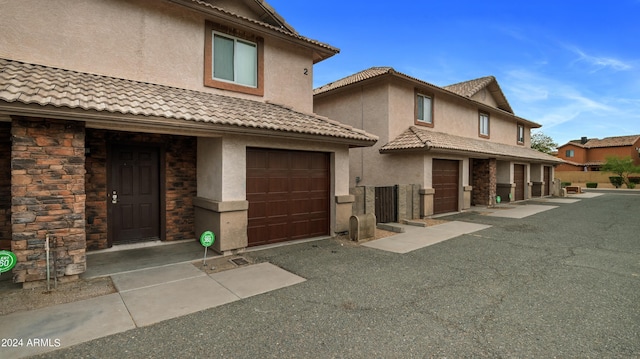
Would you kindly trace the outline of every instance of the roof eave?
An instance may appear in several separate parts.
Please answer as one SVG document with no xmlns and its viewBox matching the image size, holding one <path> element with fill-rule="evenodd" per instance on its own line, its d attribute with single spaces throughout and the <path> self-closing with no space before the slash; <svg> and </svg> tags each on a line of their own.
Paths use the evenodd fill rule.
<svg viewBox="0 0 640 359">
<path fill-rule="evenodd" d="M 263 25 L 245 20 L 240 17 L 222 12 L 212 8 L 195 3 L 191 0 L 166 0 L 171 2 L 193 10 L 202 14 L 215 17 L 229 24 L 246 28 L 257 33 L 267 33 L 271 36 L 278 38 L 282 40 L 304 46 L 313 50 L 313 64 L 331 57 L 339 53 L 339 49 L 328 44 L 315 40 L 309 39 L 286 27 L 282 26 L 284 32 L 275 30 L 268 27 L 266 23 Z"/>
<path fill-rule="evenodd" d="M 417 152 L 422 153 L 427 152 L 444 154 L 461 155 L 481 159 L 495 158 L 499 160 L 505 160 L 516 161 L 521 160 L 534 163 L 539 163 L 560 164 L 566 162 L 563 160 L 558 158 L 555 160 L 551 158 L 547 159 L 542 159 L 529 157 L 509 155 L 489 153 L 476 151 L 451 149 L 449 148 L 444 148 L 425 146 L 426 147 L 399 149 L 380 149 L 379 153 L 383 154 L 404 153 L 415 153 Z"/>
<path fill-rule="evenodd" d="M 351 147 L 372 147 L 378 139 L 363 133 L 360 138 L 350 138 L 300 132 L 238 126 L 208 122 L 151 116 L 126 114 L 93 110 L 75 109 L 50 105 L 44 106 L 37 104 L 26 104 L 19 102 L 8 103 L 0 100 L 0 117 L 11 116 L 44 117 L 56 119 L 86 122 L 87 127 L 121 131 L 126 130 L 141 132 L 169 134 L 204 137 L 219 137 L 226 134 L 237 134 L 296 139 L 347 145 Z"/>
</svg>

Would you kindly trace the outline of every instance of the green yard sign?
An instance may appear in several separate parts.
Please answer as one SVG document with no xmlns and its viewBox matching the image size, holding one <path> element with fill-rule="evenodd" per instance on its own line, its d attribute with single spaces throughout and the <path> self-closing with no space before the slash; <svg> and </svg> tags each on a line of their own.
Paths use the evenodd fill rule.
<svg viewBox="0 0 640 359">
<path fill-rule="evenodd" d="M 17 263 L 17 259 L 16 255 L 12 252 L 4 250 L 3 250 L 1 251 L 0 252 L 0 273 L 7 272 L 11 270 L 16 264 Z"/>
<path fill-rule="evenodd" d="M 203 232 L 200 238 L 200 243 L 205 247 L 210 247 L 215 241 L 215 236 L 213 232 L 209 231 L 204 231 L 206 232 Z"/>
</svg>

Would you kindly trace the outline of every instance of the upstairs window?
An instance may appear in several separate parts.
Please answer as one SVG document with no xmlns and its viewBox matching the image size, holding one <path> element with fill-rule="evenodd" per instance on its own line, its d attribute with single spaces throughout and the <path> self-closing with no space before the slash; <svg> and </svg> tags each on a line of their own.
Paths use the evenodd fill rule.
<svg viewBox="0 0 640 359">
<path fill-rule="evenodd" d="M 261 38 L 246 33 L 242 31 L 231 29 L 220 25 L 207 22 L 205 41 L 205 74 L 204 85 L 210 87 L 262 96 L 264 92 L 263 87 L 263 42 Z"/>
<path fill-rule="evenodd" d="M 416 95 L 416 124 L 420 124 L 424 125 L 433 126 L 433 100 L 432 96 L 427 95 L 418 93 Z"/>
<path fill-rule="evenodd" d="M 486 137 L 488 138 L 490 133 L 489 130 L 490 125 L 489 124 L 489 114 L 480 112 L 482 113 L 479 113 L 479 136 L 482 137 Z"/>
<path fill-rule="evenodd" d="M 524 144 L 524 125 L 518 124 L 517 127 L 517 143 L 520 144 Z"/>
<path fill-rule="evenodd" d="M 226 81 L 252 87 L 257 87 L 257 44 L 214 32 L 213 37 L 213 70 L 213 78 L 219 80 Z"/>
<path fill-rule="evenodd" d="M 575 150 L 566 150 L 565 153 L 565 157 L 568 158 L 573 158 L 575 156 L 574 151 Z"/>
</svg>

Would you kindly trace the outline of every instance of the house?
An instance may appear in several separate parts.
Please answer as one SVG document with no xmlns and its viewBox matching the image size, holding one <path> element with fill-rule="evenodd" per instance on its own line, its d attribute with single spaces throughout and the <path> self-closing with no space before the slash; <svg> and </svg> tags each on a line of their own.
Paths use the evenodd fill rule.
<svg viewBox="0 0 640 359">
<path fill-rule="evenodd" d="M 396 71 L 389 67 L 374 67 L 314 89 L 314 111 L 379 136 L 379 142 L 373 147 L 352 149 L 350 153 L 350 186 L 354 194 L 365 199 L 356 203 L 356 213 L 375 211 L 379 222 L 416 218 L 467 209 L 474 205 L 494 205 L 499 195 L 503 202 L 548 195 L 553 177 L 553 167 L 562 160 L 530 149 L 530 129 L 540 127 L 538 123 L 516 116 L 495 78 L 490 76 L 443 87 L 437 86 Z"/>
<path fill-rule="evenodd" d="M 629 136 L 623 136 L 607 137 L 602 139 L 582 137 L 580 140 L 572 140 L 558 148 L 557 157 L 566 161 L 557 167 L 557 171 L 599 171 L 601 166 L 605 163 L 606 157 L 610 156 L 625 157 L 629 156 L 634 159 L 634 164 L 640 167 L 640 135 L 633 135 Z"/>
<path fill-rule="evenodd" d="M 302 36 L 263 0 L 89 0 L 80 2 L 68 0 L 34 1 L 3 1 L 0 17 L 0 149 L 0 237 L 19 259 L 13 272 L 15 282 L 41 281 L 46 277 L 45 242 L 50 241 L 53 275 L 70 281 L 86 270 L 86 252 L 126 243 L 196 239 L 207 229 L 216 234 L 215 250 L 226 255 L 252 246 L 346 232 L 354 198 L 349 192 L 349 149 L 373 145 L 378 138 L 369 133 L 313 113 L 312 65 L 338 54 L 336 47 Z"/>
</svg>

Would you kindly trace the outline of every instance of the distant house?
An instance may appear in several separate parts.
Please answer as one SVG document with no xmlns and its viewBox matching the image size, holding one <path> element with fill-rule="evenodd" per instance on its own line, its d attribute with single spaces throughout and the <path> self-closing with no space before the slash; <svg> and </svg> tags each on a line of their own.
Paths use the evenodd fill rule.
<svg viewBox="0 0 640 359">
<path fill-rule="evenodd" d="M 4 1 L 0 15 L 0 194 L 0 244 L 16 253 L 18 262 L 13 271 L 15 283 L 46 279 L 45 238 L 51 239 L 57 272 L 52 274 L 70 281 L 86 270 L 86 252 L 126 243 L 196 239 L 205 229 L 216 232 L 215 251 L 226 254 L 263 244 L 330 235 L 347 230 L 354 197 L 349 194 L 349 148 L 374 145 L 376 136 L 313 113 L 313 65 L 340 52 L 336 47 L 302 36 L 263 0 L 204 1 L 200 0 L 46 0 Z"/>
<path fill-rule="evenodd" d="M 625 157 L 629 156 L 634 159 L 634 165 L 640 165 L 640 135 L 633 135 L 629 136 L 622 136 L 608 137 L 601 139 L 590 139 L 583 137 L 578 140 L 572 140 L 558 148 L 557 157 L 566 161 L 562 164 L 557 167 L 557 171 L 599 171 L 601 166 L 605 163 L 606 157 L 611 156 Z"/>
<path fill-rule="evenodd" d="M 389 67 L 374 67 L 317 88 L 314 92 L 314 111 L 379 136 L 378 144 L 365 149 L 356 148 L 350 151 L 350 187 L 357 196 L 366 197 L 365 201 L 356 201 L 356 212 L 372 212 L 374 207 L 379 222 L 422 217 L 467 209 L 474 205 L 494 205 L 498 195 L 503 202 L 521 200 L 537 196 L 548 195 L 553 177 L 553 169 L 561 160 L 530 148 L 530 130 L 541 125 L 515 115 L 496 79 L 490 76 L 443 87 L 437 86 L 396 71 Z"/>
</svg>

